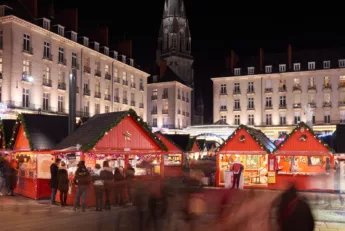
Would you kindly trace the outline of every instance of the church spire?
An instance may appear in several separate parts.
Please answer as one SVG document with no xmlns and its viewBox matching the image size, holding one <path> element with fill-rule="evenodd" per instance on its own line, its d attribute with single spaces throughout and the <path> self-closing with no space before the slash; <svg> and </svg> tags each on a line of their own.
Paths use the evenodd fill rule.
<svg viewBox="0 0 345 231">
<path fill-rule="evenodd" d="M 184 18 L 186 17 L 185 12 L 185 8 L 183 0 L 165 0 L 163 16 L 163 18 L 172 17 L 177 16 L 175 17 L 180 17 Z"/>
</svg>

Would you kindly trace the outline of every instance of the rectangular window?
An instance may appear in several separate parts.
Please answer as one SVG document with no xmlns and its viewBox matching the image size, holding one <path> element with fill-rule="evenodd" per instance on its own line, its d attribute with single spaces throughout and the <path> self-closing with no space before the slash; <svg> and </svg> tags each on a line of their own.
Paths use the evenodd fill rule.
<svg viewBox="0 0 345 231">
<path fill-rule="evenodd" d="M 105 113 L 109 113 L 109 106 L 105 106 Z"/>
<path fill-rule="evenodd" d="M 342 59 L 338 60 L 339 67 L 341 68 L 345 67 L 345 59 Z"/>
<path fill-rule="evenodd" d="M 280 64 L 279 67 L 279 72 L 285 72 L 286 70 L 286 64 Z"/>
<path fill-rule="evenodd" d="M 250 97 L 252 98 L 248 98 L 248 109 L 254 109 L 254 98 Z"/>
<path fill-rule="evenodd" d="M 266 97 L 266 106 L 265 104 L 266 108 L 272 108 L 272 98 L 270 97 Z"/>
<path fill-rule="evenodd" d="M 43 108 L 41 108 L 45 111 L 48 111 L 49 109 L 49 93 L 43 93 Z"/>
<path fill-rule="evenodd" d="M 25 88 L 23 88 L 22 102 L 22 106 L 26 108 L 28 108 L 30 106 L 29 99 L 29 89 Z"/>
<path fill-rule="evenodd" d="M 60 36 L 64 36 L 64 27 L 63 27 L 59 25 L 58 26 L 58 33 Z"/>
<path fill-rule="evenodd" d="M 330 68 L 330 61 L 323 61 L 323 68 L 327 69 Z"/>
<path fill-rule="evenodd" d="M 77 65 L 77 54 L 73 52 L 72 53 L 72 68 L 78 68 Z"/>
<path fill-rule="evenodd" d="M 345 111 L 340 111 L 340 123 L 343 123 L 341 124 L 345 123 Z"/>
<path fill-rule="evenodd" d="M 235 115 L 235 125 L 240 125 L 240 115 Z"/>
<path fill-rule="evenodd" d="M 280 125 L 286 125 L 286 115 L 285 114 L 281 114 L 280 117 Z"/>
<path fill-rule="evenodd" d="M 23 75 L 27 76 L 31 75 L 31 61 L 27 60 L 23 60 Z"/>
<path fill-rule="evenodd" d="M 254 74 L 254 67 L 248 67 L 248 74 Z"/>
<path fill-rule="evenodd" d="M 4 48 L 3 47 L 3 32 L 4 31 L 0 30 L 0 49 Z"/>
<path fill-rule="evenodd" d="M 241 69 L 239 68 L 235 68 L 234 70 L 234 74 L 237 75 L 241 75 Z"/>
<path fill-rule="evenodd" d="M 77 33 L 72 31 L 71 34 L 71 40 L 75 42 L 77 41 Z"/>
<path fill-rule="evenodd" d="M 43 28 L 47 30 L 50 30 L 50 20 L 44 19 L 43 20 Z"/>
<path fill-rule="evenodd" d="M 227 109 L 227 100 L 222 98 L 220 102 L 220 111 L 226 111 Z"/>
<path fill-rule="evenodd" d="M 300 123 L 300 112 L 294 112 L 294 124 L 296 124 Z"/>
<path fill-rule="evenodd" d="M 100 104 L 96 103 L 95 106 L 95 114 L 100 114 Z"/>
<path fill-rule="evenodd" d="M 123 85 L 128 85 L 127 80 L 127 73 L 125 72 L 124 71 L 122 77 Z"/>
<path fill-rule="evenodd" d="M 58 96 L 58 112 L 61 112 L 59 113 L 63 112 L 64 106 L 64 102 L 63 104 L 64 100 L 64 96 Z"/>
<path fill-rule="evenodd" d="M 294 71 L 300 71 L 300 63 L 294 63 L 293 65 Z"/>
<path fill-rule="evenodd" d="M 280 80 L 279 87 L 279 91 L 284 92 L 286 91 L 286 80 L 282 79 L 284 80 Z"/>
<path fill-rule="evenodd" d="M 144 86 L 143 79 L 140 79 L 139 86 L 139 90 L 144 91 Z"/>
<path fill-rule="evenodd" d="M 114 70 L 114 80 L 117 81 L 118 77 L 118 70 L 116 67 Z"/>
<path fill-rule="evenodd" d="M 339 86 L 340 88 L 344 88 L 345 86 L 345 76 L 340 76 L 339 79 Z"/>
<path fill-rule="evenodd" d="M 152 121 L 152 127 L 157 127 L 157 118 L 153 118 Z"/>
<path fill-rule="evenodd" d="M 64 59 L 64 48 L 59 47 L 58 60 L 59 64 L 65 64 Z"/>
<path fill-rule="evenodd" d="M 248 82 L 248 93 L 254 93 L 254 83 L 252 82 Z"/>
<path fill-rule="evenodd" d="M 254 125 L 254 115 L 250 114 L 252 115 L 248 115 L 248 124 L 250 125 Z"/>
<path fill-rule="evenodd" d="M 240 83 L 235 83 L 234 86 L 234 93 L 240 93 L 241 92 L 240 89 Z"/>
<path fill-rule="evenodd" d="M 31 50 L 30 38 L 30 35 L 26 34 L 24 34 L 23 45 L 23 51 L 28 52 L 32 53 L 31 52 L 32 48 Z"/>
<path fill-rule="evenodd" d="M 46 59 L 51 59 L 50 48 L 50 42 L 46 42 L 45 40 L 44 45 L 44 52 L 43 57 Z"/>
<path fill-rule="evenodd" d="M 265 66 L 265 73 L 271 73 L 272 71 L 272 67 L 270 64 L 269 66 Z"/>
<path fill-rule="evenodd" d="M 315 68 L 315 62 L 308 62 L 308 70 L 314 70 Z"/>
<path fill-rule="evenodd" d="M 134 88 L 135 88 L 135 80 L 133 75 L 131 75 L 131 87 Z"/>
<path fill-rule="evenodd" d="M 272 115 L 270 114 L 266 114 L 266 125 L 272 125 Z"/>
<path fill-rule="evenodd" d="M 83 111 L 85 116 L 88 116 L 89 114 L 89 101 L 85 101 L 84 104 L 84 106 Z"/>
<path fill-rule="evenodd" d="M 236 110 L 240 110 L 240 100 L 239 99 L 235 99 L 234 104 L 234 109 Z"/>
<path fill-rule="evenodd" d="M 315 85 L 315 81 L 314 77 L 309 77 L 309 87 L 314 87 Z"/>
<path fill-rule="evenodd" d="M 286 107 L 286 96 L 280 96 L 280 107 Z"/>
<path fill-rule="evenodd" d="M 222 95 L 226 95 L 227 93 L 226 84 L 221 84 L 221 90 L 220 94 Z"/>
<path fill-rule="evenodd" d="M 324 123 L 329 124 L 331 122 L 330 117 L 330 112 L 325 112 L 324 117 Z"/>
<path fill-rule="evenodd" d="M 225 123 L 227 122 L 227 116 L 223 115 L 221 117 L 221 121 Z"/>
</svg>

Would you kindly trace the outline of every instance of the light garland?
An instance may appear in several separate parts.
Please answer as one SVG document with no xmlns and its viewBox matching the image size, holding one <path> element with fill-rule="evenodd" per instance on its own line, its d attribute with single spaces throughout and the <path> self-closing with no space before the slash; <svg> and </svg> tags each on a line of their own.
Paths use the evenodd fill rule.
<svg viewBox="0 0 345 231">
<path fill-rule="evenodd" d="M 102 160 L 110 157 L 116 159 L 120 158 L 124 158 L 124 155 L 122 154 L 108 154 L 110 155 L 103 154 L 95 154 L 88 152 L 90 153 L 85 153 L 91 158 L 97 160 Z"/>
</svg>

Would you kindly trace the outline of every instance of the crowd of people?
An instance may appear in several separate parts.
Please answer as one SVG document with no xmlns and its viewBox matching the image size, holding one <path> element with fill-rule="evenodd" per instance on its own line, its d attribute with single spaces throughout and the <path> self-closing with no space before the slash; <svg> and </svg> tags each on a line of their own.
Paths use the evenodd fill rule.
<svg viewBox="0 0 345 231">
<path fill-rule="evenodd" d="M 122 167 L 113 169 L 109 165 L 108 161 L 104 161 L 102 168 L 99 163 L 95 165 L 95 170 L 91 172 L 86 167 L 84 161 L 80 161 L 77 166 L 77 169 L 74 175 L 73 183 L 77 187 L 76 198 L 74 204 L 74 211 L 81 207 L 82 211 L 85 211 L 88 190 L 91 183 L 93 186 L 96 204 L 96 211 L 111 210 L 111 195 L 114 196 L 113 200 L 115 206 L 121 206 L 125 205 L 125 202 L 132 202 L 132 180 L 134 179 L 135 171 L 133 167 L 129 164 L 125 170 Z M 60 191 L 60 205 L 63 207 L 67 205 L 67 196 L 70 185 L 70 181 L 66 167 L 66 163 L 57 158 L 50 168 L 51 175 L 50 186 L 52 188 L 51 201 L 52 205 L 56 205 L 56 199 L 57 191 Z M 81 200 L 81 206 L 79 205 Z"/>
</svg>

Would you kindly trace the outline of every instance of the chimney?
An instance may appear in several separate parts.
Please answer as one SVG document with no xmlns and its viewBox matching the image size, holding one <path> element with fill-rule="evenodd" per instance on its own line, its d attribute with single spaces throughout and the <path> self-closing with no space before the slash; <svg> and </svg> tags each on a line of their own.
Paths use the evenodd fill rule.
<svg viewBox="0 0 345 231">
<path fill-rule="evenodd" d="M 38 5 L 37 0 L 24 0 L 20 1 L 22 5 L 24 5 L 25 8 L 33 19 L 37 19 L 38 15 Z"/>
<path fill-rule="evenodd" d="M 109 32 L 108 27 L 99 27 L 97 28 L 91 28 L 85 29 L 85 34 L 86 34 L 95 41 L 99 42 L 102 46 L 104 46 L 108 47 L 109 45 Z"/>
<path fill-rule="evenodd" d="M 292 47 L 290 43 L 288 46 L 288 66 L 289 70 L 292 70 Z"/>
<path fill-rule="evenodd" d="M 122 54 L 126 55 L 126 57 L 131 58 L 132 58 L 132 40 L 125 40 L 118 42 L 117 47 L 117 51 Z"/>
<path fill-rule="evenodd" d="M 166 61 L 162 59 L 160 62 L 160 77 L 161 79 L 164 75 L 166 71 L 167 67 Z"/>
<path fill-rule="evenodd" d="M 78 32 L 78 9 L 74 8 L 76 9 L 66 9 L 57 14 L 57 21 L 66 28 L 68 29 L 66 30 L 71 30 L 75 32 Z"/>
<path fill-rule="evenodd" d="M 260 48 L 259 52 L 260 60 L 260 66 L 259 66 L 261 74 L 263 72 L 263 68 L 264 56 L 264 52 L 263 48 Z"/>
</svg>

